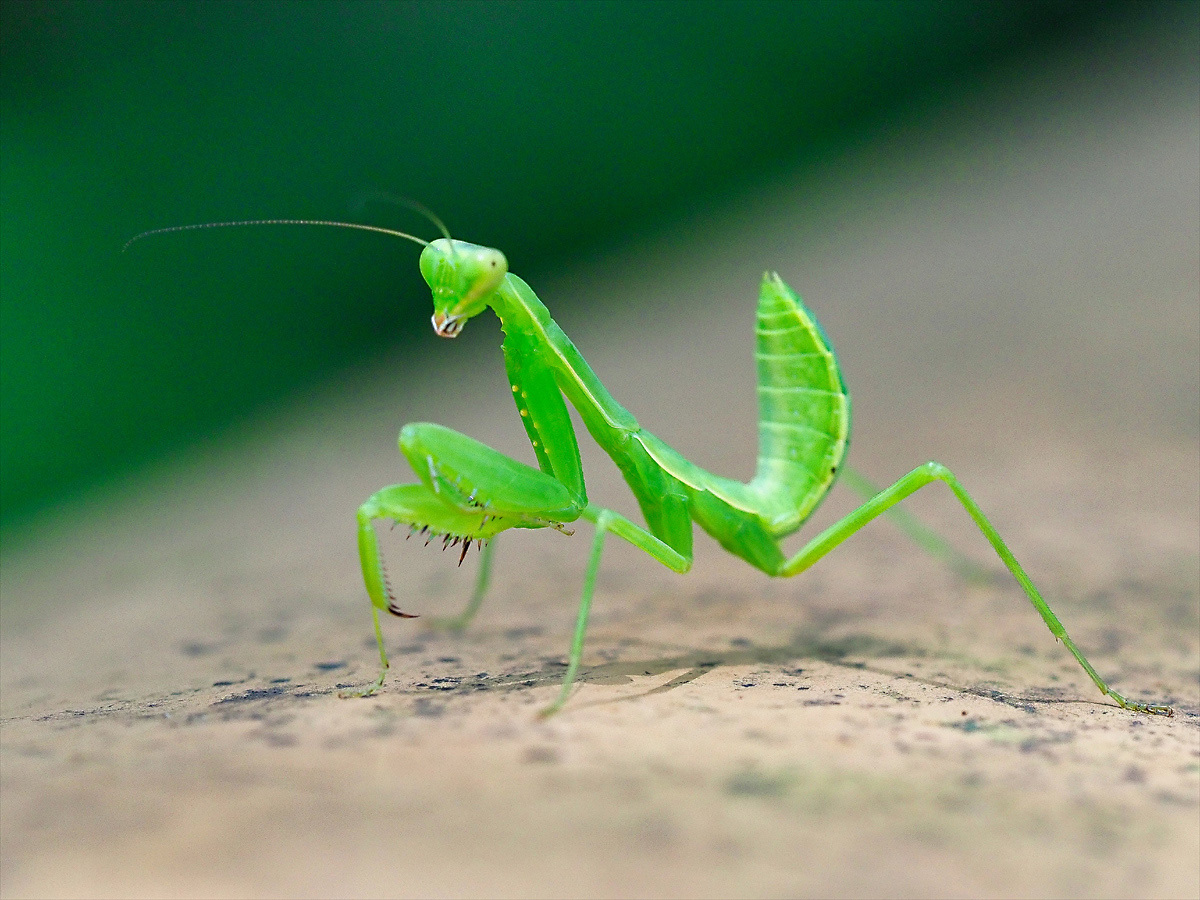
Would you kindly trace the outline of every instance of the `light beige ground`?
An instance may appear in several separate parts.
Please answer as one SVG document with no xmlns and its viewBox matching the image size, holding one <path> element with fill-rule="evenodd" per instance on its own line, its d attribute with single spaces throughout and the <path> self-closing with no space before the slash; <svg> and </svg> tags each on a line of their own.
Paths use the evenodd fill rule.
<svg viewBox="0 0 1200 900">
<path fill-rule="evenodd" d="M 756 277 L 770 265 L 804 293 L 838 346 L 856 401 L 855 463 L 882 480 L 933 457 L 953 467 L 993 518 L 1098 668 L 1131 696 L 1175 704 L 1174 719 L 1126 714 L 1102 699 L 1010 583 L 964 585 L 878 522 L 802 577 L 775 583 L 700 540 L 695 571 L 680 578 L 615 542 L 605 557 L 581 686 L 563 715 L 541 722 L 533 714 L 554 695 L 569 637 L 588 538 L 531 532 L 501 543 L 493 596 L 466 636 L 431 633 L 418 622 L 385 622 L 395 670 L 384 694 L 369 701 L 340 701 L 336 690 L 374 677 L 374 648 L 353 545 L 353 508 L 378 485 L 408 479 L 393 442 L 403 420 L 438 419 L 530 459 L 503 384 L 494 322 L 474 321 L 456 345 L 433 341 L 425 376 L 403 359 L 380 360 L 259 426 L 83 507 L 66 508 L 5 552 L 2 569 L 0 892 L 5 896 L 1196 896 L 1200 891 L 1200 462 L 1197 451 L 1198 134 L 1189 83 L 1158 77 L 1112 106 L 1101 97 L 1034 97 L 1036 82 L 1007 82 L 945 116 L 934 135 L 895 133 L 804 181 L 781 181 L 681 227 L 533 280 L 545 300 L 582 299 L 558 318 L 609 385 L 648 425 L 705 465 L 748 476 L 754 455 L 751 325 Z M 428 616 L 454 611 L 469 590 L 470 570 L 394 537 L 387 551 L 411 608 Z M 947 492 L 933 487 L 913 507 L 967 553 L 987 561 L 986 546 Z M 610 464 L 588 449 L 594 497 L 631 509 Z M 853 505 L 840 491 L 819 513 L 817 527 Z M 603 317 L 588 304 L 616 293 L 626 302 Z"/>
</svg>

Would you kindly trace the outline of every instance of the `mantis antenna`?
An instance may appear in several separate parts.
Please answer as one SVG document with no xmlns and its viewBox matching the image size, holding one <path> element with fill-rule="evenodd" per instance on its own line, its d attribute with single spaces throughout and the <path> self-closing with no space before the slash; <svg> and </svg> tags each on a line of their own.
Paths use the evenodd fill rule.
<svg viewBox="0 0 1200 900">
<path fill-rule="evenodd" d="M 446 240 L 452 256 L 457 257 L 457 249 L 448 229 L 441 219 L 422 203 L 408 197 L 395 195 L 382 191 L 373 191 L 361 195 L 354 208 L 360 209 L 370 202 L 376 202 L 403 206 L 415 212 L 429 220 L 440 232 Z"/>
<path fill-rule="evenodd" d="M 417 201 L 407 197 L 393 195 L 379 190 L 361 195 L 354 207 L 360 211 L 367 203 L 372 201 L 403 206 L 417 213 L 430 221 L 452 245 L 453 240 L 444 222 L 426 206 Z"/>
<path fill-rule="evenodd" d="M 428 246 L 428 242 L 405 232 L 370 225 L 322 220 L 274 219 L 216 222 L 168 227 L 146 231 L 136 235 L 124 244 L 122 252 L 128 249 L 130 245 L 143 238 L 153 235 L 196 229 L 261 225 L 309 225 L 339 227 L 382 233 L 406 239 L 423 246 Z M 413 208 L 430 218 L 442 231 L 450 239 L 444 225 L 432 213 L 415 203 Z"/>
<path fill-rule="evenodd" d="M 435 214 L 420 202 L 404 197 L 398 197 L 382 194 L 380 198 L 403 205 L 428 219 L 433 224 L 437 227 L 446 240 L 452 256 L 457 257 L 457 248 L 444 222 Z"/>
</svg>

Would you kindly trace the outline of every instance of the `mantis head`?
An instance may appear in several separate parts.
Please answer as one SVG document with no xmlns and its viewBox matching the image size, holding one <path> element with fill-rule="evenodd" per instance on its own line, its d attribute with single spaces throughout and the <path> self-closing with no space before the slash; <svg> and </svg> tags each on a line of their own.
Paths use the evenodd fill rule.
<svg viewBox="0 0 1200 900">
<path fill-rule="evenodd" d="M 460 241 L 444 238 L 430 242 L 422 252 L 420 259 L 420 269 L 433 294 L 434 312 L 431 320 L 435 331 L 439 336 L 450 338 L 456 337 L 467 320 L 483 311 L 507 273 L 507 261 L 504 255 L 498 250 Z"/>
<path fill-rule="evenodd" d="M 452 239 L 443 222 L 421 204 L 401 198 L 389 198 L 415 210 L 436 225 L 445 237 L 430 242 L 401 231 L 370 225 L 324 220 L 272 219 L 219 222 L 167 227 L 143 232 L 128 240 L 122 250 L 148 236 L 180 231 L 208 228 L 273 225 L 329 226 L 382 233 L 402 238 L 421 245 L 424 249 L 420 258 L 420 271 L 433 292 L 434 310 L 432 321 L 435 332 L 442 337 L 452 338 L 457 336 L 468 319 L 481 313 L 507 274 L 507 260 L 501 251 Z"/>
</svg>

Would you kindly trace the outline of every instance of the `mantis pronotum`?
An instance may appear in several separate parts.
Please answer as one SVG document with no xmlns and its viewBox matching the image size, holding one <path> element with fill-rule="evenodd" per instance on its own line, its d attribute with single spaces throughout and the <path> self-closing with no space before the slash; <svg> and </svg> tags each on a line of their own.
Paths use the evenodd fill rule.
<svg viewBox="0 0 1200 900">
<path fill-rule="evenodd" d="M 442 230 L 443 238 L 428 242 L 405 233 L 366 225 L 307 220 L 264 220 L 184 226 L 143 233 L 250 224 L 318 224 L 390 233 L 423 245 L 419 267 L 433 294 L 433 328 L 438 335 L 453 339 L 468 320 L 490 307 L 500 319 L 505 336 L 502 349 L 513 397 L 538 462 L 535 469 L 456 431 L 431 423 L 409 423 L 400 431 L 399 444 L 420 482 L 385 487 L 358 508 L 358 546 L 383 669 L 373 685 L 350 696 L 371 696 L 382 687 L 389 665 L 379 618 L 381 609 L 404 618 L 384 572 L 374 521 L 389 520 L 458 548 L 460 564 L 472 542 L 483 550 L 473 599 L 454 625 L 465 626 L 478 607 L 488 586 L 495 536 L 511 528 L 562 530 L 582 517 L 596 526 L 567 667 L 557 698 L 542 712 L 552 714 L 566 703 L 578 671 L 602 548 L 609 533 L 624 539 L 676 572 L 688 572 L 692 562 L 693 523 L 707 531 L 723 548 L 771 576 L 796 576 L 882 513 L 900 514 L 899 524 L 929 550 L 954 559 L 946 545 L 893 507 L 923 486 L 939 480 L 951 489 L 1023 590 L 1056 639 L 1062 642 L 1103 694 L 1125 709 L 1171 716 L 1171 707 L 1132 702 L 1108 686 L 1079 650 L 987 518 L 947 467 L 928 461 L 883 490 L 875 490 L 855 473 L 846 473 L 854 488 L 870 497 L 864 504 L 817 535 L 795 554 L 786 557 L 779 542 L 797 531 L 831 488 L 847 453 L 850 425 L 850 401 L 835 354 L 825 334 L 799 298 L 775 273 L 766 273 L 761 283 L 756 323 L 760 450 L 754 477 L 744 484 L 703 470 L 644 428 L 615 400 L 527 284 L 509 271 L 501 251 L 452 239 L 437 217 L 412 203 Z M 577 411 L 591 436 L 619 467 L 645 518 L 645 528 L 588 500 L 579 449 L 564 397 Z"/>
</svg>

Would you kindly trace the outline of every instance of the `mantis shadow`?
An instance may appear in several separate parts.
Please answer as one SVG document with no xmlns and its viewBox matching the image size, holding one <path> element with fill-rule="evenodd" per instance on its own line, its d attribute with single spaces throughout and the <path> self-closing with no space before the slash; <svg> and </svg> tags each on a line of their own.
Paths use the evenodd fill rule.
<svg viewBox="0 0 1200 900">
<path fill-rule="evenodd" d="M 754 665 L 781 666 L 805 661 L 818 662 L 912 682 L 954 694 L 985 699 L 1034 715 L 1040 711 L 1037 704 L 1086 704 L 1107 707 L 1103 699 L 1092 700 L 1081 697 L 1076 691 L 1054 688 L 1038 692 L 1037 696 L 1015 696 L 990 687 L 971 686 L 907 672 L 900 674 L 887 666 L 871 665 L 865 660 L 928 658 L 931 654 L 926 647 L 859 634 L 831 638 L 812 628 L 797 631 L 787 643 L 771 645 L 756 644 L 740 637 L 729 649 L 696 649 L 649 658 L 617 659 L 581 668 L 575 681 L 601 685 L 632 684 L 636 679 L 680 672 L 673 678 L 644 691 L 571 703 L 562 712 L 636 701 L 675 690 L 719 668 Z M 463 680 L 454 688 L 472 690 L 524 691 L 532 688 L 560 686 L 566 663 L 555 659 L 536 671 Z M 783 668 L 773 679 L 798 677 L 804 670 Z M 837 705 L 837 700 L 817 699 L 803 701 L 804 705 Z M 403 693 L 425 696 L 426 692 L 420 685 Z M 746 683 L 743 687 L 757 686 L 757 681 Z M 886 695 L 899 698 L 894 692 L 885 690 Z"/>
</svg>

